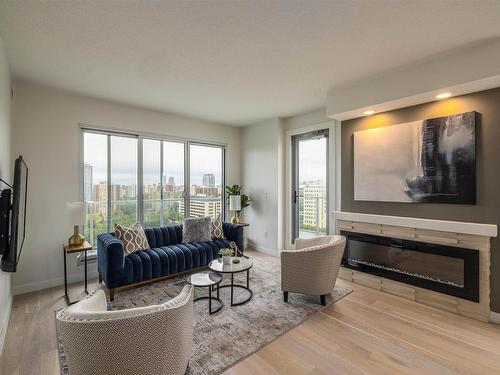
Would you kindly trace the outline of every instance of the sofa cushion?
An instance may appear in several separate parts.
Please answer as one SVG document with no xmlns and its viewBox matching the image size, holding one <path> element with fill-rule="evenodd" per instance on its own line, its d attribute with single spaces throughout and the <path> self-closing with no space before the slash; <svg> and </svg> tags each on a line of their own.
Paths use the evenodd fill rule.
<svg viewBox="0 0 500 375">
<path fill-rule="evenodd" d="M 184 219 L 182 235 L 182 243 L 195 242 L 201 242 L 208 241 L 212 240 L 211 231 L 211 217 L 202 217 L 200 218 L 188 218 Z"/>
<path fill-rule="evenodd" d="M 128 227 L 118 224 L 115 225 L 115 234 L 117 238 L 123 242 L 123 247 L 125 254 L 129 255 L 139 250 L 143 250 L 149 248 L 149 245 L 143 229 L 139 222 Z"/>
<path fill-rule="evenodd" d="M 225 239 L 225 238 L 222 225 L 221 214 L 219 213 L 213 220 L 212 218 L 211 229 L 212 239 L 216 238 L 220 238 Z"/>
</svg>

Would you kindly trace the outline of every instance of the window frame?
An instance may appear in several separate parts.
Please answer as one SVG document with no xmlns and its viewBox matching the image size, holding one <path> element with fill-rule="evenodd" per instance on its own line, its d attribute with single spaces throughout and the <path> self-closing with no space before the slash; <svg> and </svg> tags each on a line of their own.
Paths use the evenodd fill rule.
<svg viewBox="0 0 500 375">
<path fill-rule="evenodd" d="M 107 170 L 108 198 L 111 196 L 111 136 L 127 137 L 137 139 L 137 211 L 136 220 L 144 227 L 144 205 L 143 144 L 144 140 L 155 140 L 160 141 L 160 183 L 163 191 L 163 186 L 162 175 L 164 166 L 163 153 L 163 141 L 181 143 L 184 145 L 184 190 L 183 194 L 184 202 L 184 217 L 190 217 L 190 145 L 198 145 L 208 147 L 221 148 L 221 216 L 222 220 L 226 220 L 226 196 L 225 192 L 226 178 L 226 166 L 227 144 L 223 143 L 209 142 L 193 139 L 137 131 L 116 129 L 85 124 L 79 124 L 79 158 L 78 162 L 79 178 L 79 191 L 78 195 L 82 201 L 84 197 L 84 134 L 89 133 L 105 135 L 107 144 Z M 111 201 L 109 198 L 107 204 L 108 215 L 107 222 L 108 233 L 111 231 Z M 160 215 L 160 225 L 164 225 L 162 215 Z M 163 201 L 163 192 L 161 196 L 161 201 Z"/>
</svg>

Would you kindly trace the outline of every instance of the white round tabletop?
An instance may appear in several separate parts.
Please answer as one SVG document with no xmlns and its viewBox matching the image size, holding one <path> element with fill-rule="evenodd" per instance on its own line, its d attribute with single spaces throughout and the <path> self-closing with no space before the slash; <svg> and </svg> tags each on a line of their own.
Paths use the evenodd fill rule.
<svg viewBox="0 0 500 375">
<path fill-rule="evenodd" d="M 196 273 L 189 276 L 187 280 L 191 285 L 196 286 L 203 287 L 210 286 L 214 285 L 218 283 L 222 280 L 222 276 L 219 274 L 215 272 L 211 271 L 204 271 L 202 272 Z"/>
<path fill-rule="evenodd" d="M 231 264 L 223 264 L 222 258 L 216 259 L 210 262 L 209 267 L 211 270 L 222 273 L 236 273 L 244 271 L 250 269 L 253 265 L 253 260 L 243 257 L 231 257 Z M 240 263 L 233 263 L 232 260 L 234 259 L 238 259 Z"/>
</svg>

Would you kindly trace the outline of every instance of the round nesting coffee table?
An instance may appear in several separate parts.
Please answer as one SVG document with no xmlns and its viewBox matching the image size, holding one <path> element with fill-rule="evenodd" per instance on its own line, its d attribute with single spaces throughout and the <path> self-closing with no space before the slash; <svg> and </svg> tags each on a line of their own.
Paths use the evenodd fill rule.
<svg viewBox="0 0 500 375">
<path fill-rule="evenodd" d="M 222 301 L 219 297 L 219 285 L 223 278 L 219 273 L 211 271 L 205 271 L 190 275 L 187 280 L 188 283 L 196 287 L 208 287 L 209 292 L 208 296 L 203 296 L 195 298 L 194 301 L 208 299 L 209 303 L 209 316 L 221 310 L 224 305 Z M 212 311 L 212 300 L 218 301 L 220 305 L 218 308 Z M 212 294 L 213 290 L 216 290 L 217 297 L 213 297 Z M 218 288 L 214 288 L 215 285 Z"/>
<path fill-rule="evenodd" d="M 231 283 L 227 285 L 217 285 L 217 291 L 221 288 L 231 288 L 231 306 L 236 306 L 244 304 L 250 301 L 253 295 L 252 291 L 249 287 L 249 271 L 253 264 L 253 260 L 242 257 L 230 258 L 233 259 L 237 259 L 241 262 L 237 263 L 224 264 L 221 258 L 213 260 L 209 264 L 210 269 L 217 272 L 221 274 L 231 274 Z M 238 288 L 246 290 L 249 292 L 249 296 L 245 299 L 241 301 L 234 302 L 234 288 Z M 237 284 L 234 283 L 234 274 L 237 273 L 243 272 L 246 271 L 246 286 Z"/>
</svg>

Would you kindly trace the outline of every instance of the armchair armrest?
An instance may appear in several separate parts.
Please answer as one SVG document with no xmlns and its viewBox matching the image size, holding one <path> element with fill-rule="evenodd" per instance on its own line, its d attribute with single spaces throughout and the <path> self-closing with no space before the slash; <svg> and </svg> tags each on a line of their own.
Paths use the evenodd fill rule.
<svg viewBox="0 0 500 375">
<path fill-rule="evenodd" d="M 243 228 L 241 225 L 229 223 L 227 222 L 223 222 L 222 224 L 224 235 L 229 241 L 231 241 L 235 242 L 238 247 L 239 250 L 243 252 Z"/>
<path fill-rule="evenodd" d="M 125 264 L 125 259 L 123 247 L 123 243 L 119 240 L 113 235 L 109 233 L 105 233 L 97 235 L 97 248 L 99 272 L 106 275 L 109 272 L 118 271 L 123 269 Z"/>
</svg>

